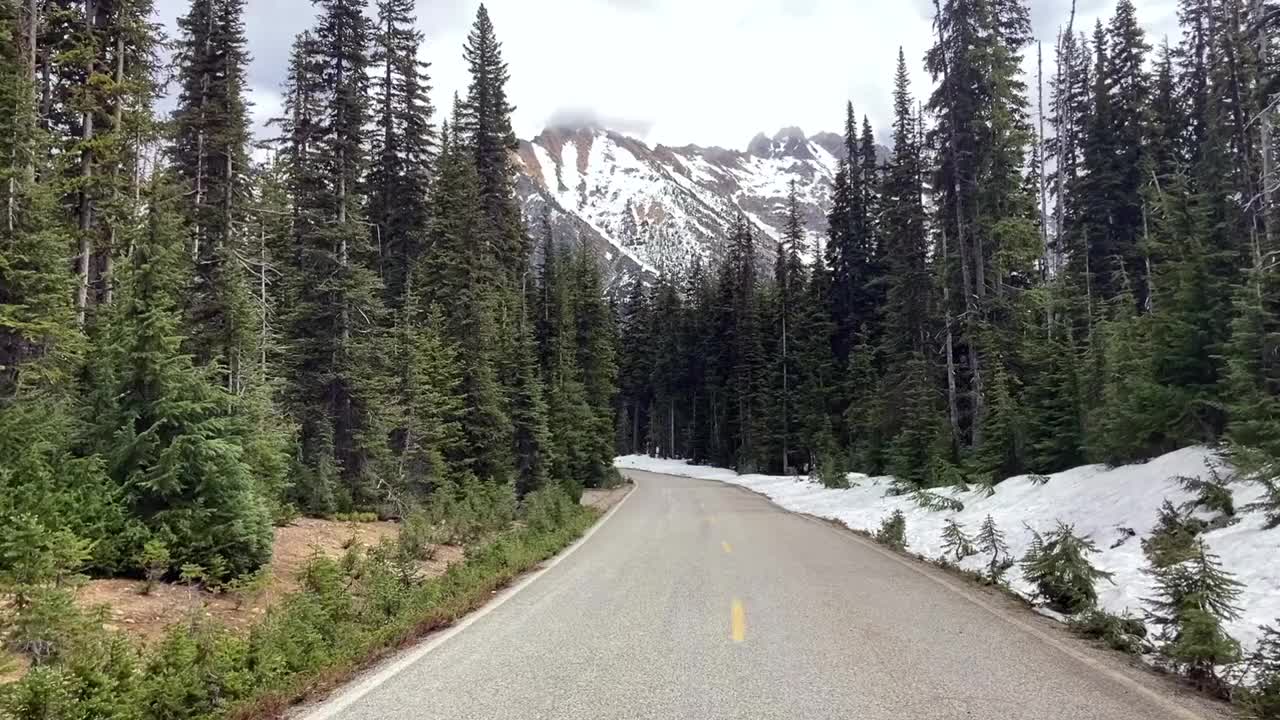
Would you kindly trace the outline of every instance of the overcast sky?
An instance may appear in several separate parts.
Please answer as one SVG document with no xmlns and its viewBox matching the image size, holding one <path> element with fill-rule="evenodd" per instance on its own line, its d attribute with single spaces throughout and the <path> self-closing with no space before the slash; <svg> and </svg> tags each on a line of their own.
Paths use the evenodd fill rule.
<svg viewBox="0 0 1280 720">
<path fill-rule="evenodd" d="M 929 87 L 922 59 L 932 39 L 932 0 L 488 0 L 487 5 L 512 73 L 508 93 L 517 108 L 514 119 L 517 134 L 528 139 L 550 123 L 585 119 L 659 143 L 713 145 L 742 149 L 755 133 L 795 125 L 809 133 L 841 130 L 846 98 L 869 117 L 883 138 L 891 107 L 892 74 L 899 45 L 905 50 L 917 97 Z M 253 64 L 249 74 L 258 122 L 277 113 L 288 51 L 295 34 L 313 25 L 314 11 L 309 0 L 248 0 L 246 24 Z M 426 36 L 423 58 L 431 62 L 435 104 L 447 112 L 453 92 L 465 92 L 466 74 L 460 49 L 479 2 L 475 0 L 423 0 L 418 3 L 419 25 Z M 1031 0 L 1034 30 L 1045 42 L 1046 68 L 1050 67 L 1054 36 L 1067 17 L 1071 0 Z M 1175 0 L 1134 0 L 1151 42 L 1176 31 Z M 1077 29 L 1090 30 L 1096 17 L 1109 18 L 1115 0 L 1077 0 Z M 171 27 L 176 16 L 185 11 L 187 0 L 156 0 L 159 18 Z M 1034 47 L 1027 65 L 1034 68 Z"/>
</svg>

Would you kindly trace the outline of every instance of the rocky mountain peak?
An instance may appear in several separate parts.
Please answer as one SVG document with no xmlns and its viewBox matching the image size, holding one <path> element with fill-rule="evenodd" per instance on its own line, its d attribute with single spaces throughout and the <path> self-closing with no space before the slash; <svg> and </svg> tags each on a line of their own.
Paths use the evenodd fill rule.
<svg viewBox="0 0 1280 720">
<path fill-rule="evenodd" d="M 530 227 L 540 227 L 544 216 L 550 217 L 553 236 L 560 243 L 586 243 L 596 248 L 614 283 L 637 273 L 652 276 L 662 271 L 681 273 L 696 261 L 714 262 L 726 252 L 728 230 L 739 217 L 746 218 L 758 237 L 762 267 L 772 262 L 772 251 L 782 234 L 789 188 L 795 183 L 806 233 L 806 255 L 816 256 L 824 236 L 832 182 L 838 163 L 834 154 L 795 127 L 785 127 L 770 136 L 760 132 L 748 143 L 746 151 L 716 147 L 650 145 L 625 133 L 592 127 L 555 126 L 545 130 L 531 141 L 521 142 L 517 157 L 521 171 L 518 188 Z"/>
</svg>

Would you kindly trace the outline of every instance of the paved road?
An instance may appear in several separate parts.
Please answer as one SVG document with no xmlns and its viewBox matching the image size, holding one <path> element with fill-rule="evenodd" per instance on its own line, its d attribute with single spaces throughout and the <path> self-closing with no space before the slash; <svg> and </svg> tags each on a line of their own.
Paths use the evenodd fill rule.
<svg viewBox="0 0 1280 720">
<path fill-rule="evenodd" d="M 591 539 L 509 600 L 376 686 L 343 695 L 309 713 L 308 720 L 559 720 L 768 718 L 886 720 L 981 718 L 985 720 L 1167 720 L 1201 717 L 1159 695 L 1163 683 L 1042 625 L 1039 619 L 965 583 L 886 552 L 836 527 L 781 511 L 759 496 L 717 483 L 629 471 L 638 486 Z"/>
</svg>

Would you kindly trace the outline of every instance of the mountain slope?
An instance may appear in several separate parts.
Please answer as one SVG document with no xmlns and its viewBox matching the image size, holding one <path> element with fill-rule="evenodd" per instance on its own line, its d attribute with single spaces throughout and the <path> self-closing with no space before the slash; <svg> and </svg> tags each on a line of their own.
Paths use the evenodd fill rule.
<svg viewBox="0 0 1280 720">
<path fill-rule="evenodd" d="M 715 147 L 648 145 L 624 134 L 599 128 L 550 128 L 519 146 L 520 194 L 531 229 L 540 227 L 542 214 L 550 209 L 557 238 L 563 232 L 584 238 L 610 255 L 611 273 L 681 271 L 695 261 L 712 262 L 722 257 L 729 228 L 740 214 L 751 224 L 758 237 L 762 264 L 770 262 L 782 231 L 788 187 L 794 180 L 807 235 L 807 255 L 816 256 L 825 233 L 825 217 L 842 141 L 839 135 L 824 132 L 807 138 L 798 128 L 785 128 L 772 137 L 757 135 L 743 152 Z"/>
</svg>

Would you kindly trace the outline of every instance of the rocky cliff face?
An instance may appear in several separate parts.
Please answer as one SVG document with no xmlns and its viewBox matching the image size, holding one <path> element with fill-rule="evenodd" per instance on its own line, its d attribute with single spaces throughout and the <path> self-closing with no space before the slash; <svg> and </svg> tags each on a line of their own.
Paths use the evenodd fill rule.
<svg viewBox="0 0 1280 720">
<path fill-rule="evenodd" d="M 679 147 L 650 146 L 635 138 L 601 128 L 549 128 L 532 140 L 519 143 L 519 191 L 531 231 L 537 236 L 547 213 L 558 242 L 585 242 L 597 249 L 613 280 L 637 273 L 679 272 L 695 261 L 714 262 L 724 253 L 728 230 L 740 214 L 755 230 L 764 263 L 771 259 L 782 232 L 788 189 L 794 181 L 806 231 L 806 254 L 816 257 L 825 234 L 825 216 L 842 146 L 841 136 L 827 132 L 807 137 L 799 128 L 785 128 L 771 137 L 759 133 L 743 151 L 691 145 Z"/>
</svg>

